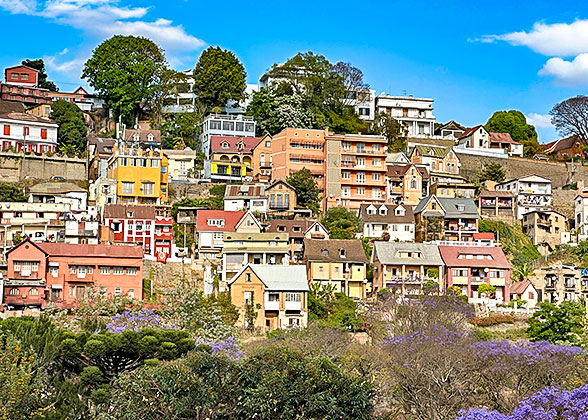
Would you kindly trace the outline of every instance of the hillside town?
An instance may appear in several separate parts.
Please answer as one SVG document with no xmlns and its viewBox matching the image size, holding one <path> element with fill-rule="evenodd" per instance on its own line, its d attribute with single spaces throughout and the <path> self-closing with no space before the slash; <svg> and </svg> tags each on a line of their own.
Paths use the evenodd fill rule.
<svg viewBox="0 0 588 420">
<path fill-rule="evenodd" d="M 453 419 L 475 404 L 475 393 L 486 395 L 482 408 L 508 410 L 544 387 L 586 383 L 587 372 L 570 368 L 588 341 L 584 328 L 588 297 L 588 142 L 581 128 L 566 122 L 564 103 L 555 104 L 551 115 L 562 138 L 540 145 L 536 131 L 521 112 L 499 110 L 474 126 L 461 125 L 459 114 L 449 121 L 437 121 L 435 98 L 379 93 L 363 81 L 361 70 L 348 63 L 333 63 L 311 52 L 300 53 L 283 63 L 271 63 L 255 84 L 246 84 L 246 70 L 232 51 L 213 46 L 203 51 L 193 70 L 177 71 L 167 67 L 162 51 L 149 39 L 118 35 L 98 45 L 83 69 L 84 85 L 66 93 L 49 81 L 43 61 L 26 59 L 5 69 L 0 86 L 0 327 L 29 344 L 47 328 L 69 328 L 59 339 L 62 364 L 69 373 L 59 378 L 77 389 L 78 401 L 54 399 L 49 410 L 81 410 L 61 418 L 90 418 L 103 410 L 116 418 L 310 418 Z M 426 383 L 416 383 L 421 358 L 452 361 L 460 347 L 469 372 L 488 362 L 517 370 L 530 368 L 550 377 L 526 388 L 513 385 L 517 378 L 494 375 L 465 386 L 477 390 L 466 398 L 460 389 L 427 402 L 406 389 L 391 398 L 381 396 L 367 408 L 306 417 L 256 416 L 234 401 L 234 417 L 189 414 L 149 416 L 143 409 L 164 410 L 165 398 L 124 390 L 124 380 L 138 380 L 148 390 L 147 368 L 135 378 L 121 374 L 168 359 L 170 364 L 204 348 L 228 354 L 232 364 L 244 356 L 252 342 L 290 341 L 305 354 L 330 358 L 337 351 L 336 363 L 355 365 L 352 375 L 369 378 L 377 385 L 341 385 L 339 392 L 361 402 L 411 376 L 415 393 L 425 393 Z M 406 311 L 436 332 L 443 325 L 443 350 L 435 348 L 441 336 L 431 339 L 399 320 Z M 113 345 L 129 359 L 113 368 L 107 345 L 132 330 L 141 341 Z M 390 367 L 406 354 L 405 373 L 390 370 L 382 379 L 376 351 L 386 351 Z M 564 333 L 544 324 L 557 315 L 572 325 Z M 535 356 L 533 367 L 519 367 L 515 349 Z M 314 360 L 308 368 L 312 373 L 329 370 Z M 486 351 L 486 343 L 500 343 L 506 350 Z M 101 55 L 117 49 L 112 66 Z M 212 413 L 223 404 L 216 402 L 200 413 Z M 243 373 L 257 378 L 253 362 Z M 464 324 L 475 339 L 457 332 Z M 105 386 L 116 382 L 120 396 Z M 279 361 L 280 355 L 267 352 L 264 357 Z M 128 53 L 138 41 L 144 50 Z M 139 71 L 131 60 L 145 61 Z M 34 344 L 39 356 L 49 351 Z M 533 349 L 551 344 L 556 350 Z M 587 106 L 582 124 L 588 128 Z M 353 348 L 370 344 L 369 351 Z M 49 318 L 55 327 L 41 325 Z"/>
</svg>

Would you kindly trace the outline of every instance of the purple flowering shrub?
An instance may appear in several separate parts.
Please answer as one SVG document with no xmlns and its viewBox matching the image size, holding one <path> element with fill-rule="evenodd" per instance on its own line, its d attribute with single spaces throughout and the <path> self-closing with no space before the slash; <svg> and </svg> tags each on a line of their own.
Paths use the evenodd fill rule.
<svg viewBox="0 0 588 420">
<path fill-rule="evenodd" d="M 125 311 L 112 317 L 110 322 L 106 324 L 106 330 L 115 333 L 121 333 L 125 331 L 140 331 L 145 328 L 162 329 L 175 329 L 175 325 L 163 322 L 161 317 L 153 310 L 142 309 L 137 311 Z"/>
<path fill-rule="evenodd" d="M 195 343 L 198 345 L 206 345 L 210 347 L 210 353 L 213 355 L 220 355 L 225 356 L 230 359 L 234 361 L 238 361 L 245 358 L 246 354 L 240 348 L 238 340 L 233 337 L 229 337 L 225 339 L 220 341 L 216 341 L 209 342 L 200 340 Z"/>
<path fill-rule="evenodd" d="M 585 385 L 572 391 L 562 390 L 555 387 L 548 387 L 534 394 L 530 397 L 520 402 L 509 415 L 505 415 L 495 410 L 491 411 L 480 409 L 471 409 L 467 411 L 462 411 L 456 420 L 588 420 L 588 385 Z"/>
</svg>

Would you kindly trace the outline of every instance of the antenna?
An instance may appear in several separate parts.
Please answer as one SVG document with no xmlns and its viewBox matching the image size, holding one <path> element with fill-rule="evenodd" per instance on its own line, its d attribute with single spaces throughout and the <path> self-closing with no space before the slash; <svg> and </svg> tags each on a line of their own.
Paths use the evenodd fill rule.
<svg viewBox="0 0 588 420">
<path fill-rule="evenodd" d="M 404 97 L 405 96 L 407 95 L 407 90 L 403 89 L 402 92 Z"/>
</svg>

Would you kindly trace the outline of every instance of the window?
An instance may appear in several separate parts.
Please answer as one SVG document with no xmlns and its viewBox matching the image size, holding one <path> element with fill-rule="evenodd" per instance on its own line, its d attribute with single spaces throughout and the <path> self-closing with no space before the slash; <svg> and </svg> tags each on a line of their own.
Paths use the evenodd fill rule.
<svg viewBox="0 0 588 420">
<path fill-rule="evenodd" d="M 248 132 L 253 132 L 254 130 L 254 124 L 252 123 L 246 123 L 245 126 L 245 131 Z"/>
<path fill-rule="evenodd" d="M 461 204 L 458 204 L 457 207 L 458 211 L 464 211 L 465 209 L 465 205 Z"/>
<path fill-rule="evenodd" d="M 122 275 L 124 270 L 124 268 L 122 267 L 113 267 L 113 274 L 116 275 Z"/>
<path fill-rule="evenodd" d="M 373 173 L 372 176 L 372 180 L 375 181 L 380 181 L 381 179 L 381 174 L 379 173 Z"/>
<path fill-rule="evenodd" d="M 365 187 L 357 187 L 357 195 L 365 195 Z"/>
<path fill-rule="evenodd" d="M 108 266 L 100 266 L 100 274 L 105 275 L 109 275 L 110 273 L 110 267 Z"/>
<path fill-rule="evenodd" d="M 532 300 L 533 298 L 534 300 L 534 293 L 532 292 L 528 292 L 528 299 Z"/>
<path fill-rule="evenodd" d="M 167 172 L 167 166 L 162 166 L 161 168 L 161 172 L 162 174 L 166 174 Z"/>
<path fill-rule="evenodd" d="M 11 80 L 18 80 L 19 76 L 18 73 L 13 73 L 15 72 L 11 73 Z"/>
<path fill-rule="evenodd" d="M 78 267 L 77 271 L 78 275 L 83 276 L 85 276 L 86 272 L 86 267 L 84 266 L 78 266 Z"/>
<path fill-rule="evenodd" d="M 120 287 L 115 287 L 115 291 L 114 295 L 116 296 L 120 296 L 122 295 L 122 291 Z"/>
<path fill-rule="evenodd" d="M 452 271 L 453 277 L 467 277 L 467 270 L 463 269 L 453 269 Z"/>
<path fill-rule="evenodd" d="M 356 176 L 356 182 L 359 183 L 365 183 L 365 173 L 361 172 L 358 172 Z"/>
<path fill-rule="evenodd" d="M 251 282 L 252 281 L 251 277 L 251 273 L 246 273 L 246 280 L 247 282 Z"/>
<path fill-rule="evenodd" d="M 365 144 L 363 143 L 357 143 L 356 147 L 357 149 L 357 153 L 364 153 L 365 151 Z"/>
<path fill-rule="evenodd" d="M 342 187 L 342 197 L 350 197 L 350 187 Z"/>
<path fill-rule="evenodd" d="M 48 272 L 49 270 L 49 274 L 53 277 L 57 277 L 58 275 L 58 267 L 56 267 L 50 266 Z"/>
<path fill-rule="evenodd" d="M 342 147 L 344 150 L 348 150 L 351 149 L 351 145 L 350 142 L 343 141 L 342 143 Z"/>
<path fill-rule="evenodd" d="M 122 185 L 122 190 L 123 194 L 133 194 L 134 192 L 134 182 L 123 182 Z"/>
<path fill-rule="evenodd" d="M 351 179 L 351 173 L 347 171 L 343 171 L 342 174 L 342 179 L 349 180 Z"/>
<path fill-rule="evenodd" d="M 41 139 L 47 139 L 47 129 L 41 129 Z"/>
<path fill-rule="evenodd" d="M 416 179 L 412 179 L 410 183 L 410 189 L 413 190 L 417 190 L 418 188 L 418 183 Z"/>
<path fill-rule="evenodd" d="M 373 158 L 372 161 L 372 166 L 379 166 L 377 167 L 381 166 L 381 159 L 379 158 Z"/>
<path fill-rule="evenodd" d="M 373 144 L 372 146 L 372 150 L 375 151 L 379 151 L 377 152 L 381 151 L 381 145 L 379 144 Z"/>
<path fill-rule="evenodd" d="M 245 291 L 244 294 L 244 303 L 247 304 L 252 304 L 253 302 L 253 292 L 251 291 Z"/>
<path fill-rule="evenodd" d="M 159 160 L 157 159 L 151 159 L 151 166 L 152 168 L 156 168 L 159 167 Z"/>
<path fill-rule="evenodd" d="M 154 193 L 154 183 L 145 182 L 143 183 L 142 184 L 142 191 L 144 195 L 153 195 Z"/>
<path fill-rule="evenodd" d="M 70 286 L 69 289 L 69 297 L 75 297 L 75 288 L 74 286 Z"/>
<path fill-rule="evenodd" d="M 10 135 L 10 125 L 4 125 L 4 135 Z"/>
<path fill-rule="evenodd" d="M 13 296 L 18 295 L 20 294 L 20 290 L 17 288 L 12 288 L 9 293 L 9 294 Z"/>
<path fill-rule="evenodd" d="M 361 157 L 358 157 L 356 163 L 356 167 L 365 167 L 365 158 Z"/>
<path fill-rule="evenodd" d="M 121 167 L 123 166 L 127 166 L 127 158 L 120 158 L 119 161 L 119 163 Z"/>
<path fill-rule="evenodd" d="M 134 289 L 129 289 L 127 293 L 128 297 L 132 299 L 135 297 L 134 294 Z"/>
<path fill-rule="evenodd" d="M 270 141 L 266 141 L 265 143 L 265 147 L 269 147 L 267 148 L 271 147 L 271 145 Z"/>
<path fill-rule="evenodd" d="M 72 265 L 71 267 L 70 265 L 70 274 L 76 274 L 77 272 L 77 267 Z"/>
<path fill-rule="evenodd" d="M 339 252 L 340 258 L 346 258 L 346 250 L 344 248 L 340 248 L 342 249 L 339 249 Z"/>
<path fill-rule="evenodd" d="M 286 293 L 286 295 L 285 300 L 288 302 L 301 302 L 301 294 L 299 293 Z"/>
</svg>

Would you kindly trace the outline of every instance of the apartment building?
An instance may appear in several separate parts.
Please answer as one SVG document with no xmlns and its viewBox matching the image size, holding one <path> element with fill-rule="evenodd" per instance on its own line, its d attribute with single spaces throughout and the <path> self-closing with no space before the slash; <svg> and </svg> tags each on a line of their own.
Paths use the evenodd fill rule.
<svg viewBox="0 0 588 420">
<path fill-rule="evenodd" d="M 144 149 L 137 145 L 133 145 L 129 143 L 120 142 L 113 147 L 113 153 L 108 161 L 107 168 L 108 178 L 115 180 L 117 185 L 116 190 L 118 204 L 163 204 L 168 202 L 168 160 L 161 149 Z"/>
<path fill-rule="evenodd" d="M 106 297 L 125 296 L 142 300 L 143 267 L 143 253 L 140 247 L 131 246 L 36 243 L 26 240 L 7 252 L 8 264 L 7 276 L 3 283 L 3 296 L 2 303 L 16 308 L 36 307 L 41 308 L 46 306 L 49 301 L 56 303 L 59 307 L 70 307 L 78 301 L 95 293 Z"/>
<path fill-rule="evenodd" d="M 478 207 L 481 217 L 485 219 L 498 220 L 511 223 L 515 220 L 516 216 L 515 201 L 513 193 L 509 191 L 504 191 L 484 190 L 479 194 Z"/>
<path fill-rule="evenodd" d="M 386 173 L 387 169 L 385 163 L 386 157 L 387 139 L 382 136 L 344 134 L 346 135 L 325 135 L 326 153 L 326 184 L 325 197 L 323 201 L 324 209 L 337 206 L 358 210 L 362 203 L 373 202 L 386 203 Z"/>
<path fill-rule="evenodd" d="M 186 148 L 182 150 L 167 149 L 162 151 L 168 160 L 168 172 L 169 182 L 177 182 L 184 183 L 193 181 L 200 176 L 195 172 L 196 152 L 190 148 Z"/>
<path fill-rule="evenodd" d="M 14 101 L 22 103 L 28 106 L 34 106 L 40 104 L 50 104 L 51 100 L 49 90 L 37 87 L 38 83 L 39 74 L 38 70 L 22 65 L 16 66 L 5 68 L 5 82 L 0 84 L 0 99 L 10 101 Z"/>
<path fill-rule="evenodd" d="M 201 131 L 200 137 L 202 148 L 206 158 L 210 158 L 210 142 L 212 136 L 245 137 L 255 137 L 256 129 L 256 122 L 252 117 L 239 114 L 209 114 L 200 125 Z"/>
<path fill-rule="evenodd" d="M 522 227 L 522 232 L 531 239 L 533 243 L 543 255 L 547 255 L 553 251 L 557 246 L 570 242 L 570 233 L 568 227 L 566 216 L 554 210 L 548 211 L 532 211 L 524 214 L 521 221 Z"/>
<path fill-rule="evenodd" d="M 521 220 L 524 214 L 535 210 L 544 211 L 550 210 L 552 202 L 552 184 L 551 180 L 535 175 L 530 175 L 502 182 L 495 186 L 497 191 L 507 191 L 512 192 L 515 198 L 516 208 L 516 215 L 517 219 Z"/>
<path fill-rule="evenodd" d="M 290 258 L 295 263 L 301 263 L 303 259 L 304 243 L 304 239 L 329 239 L 329 234 L 326 228 L 319 222 L 315 220 L 303 219 L 272 219 L 264 231 L 274 233 L 287 233 L 289 237 L 290 251 Z"/>
<path fill-rule="evenodd" d="M 304 261 L 307 267 L 309 283 L 325 287 L 332 288 L 334 292 L 338 292 L 355 299 L 364 299 L 371 291 L 371 284 L 368 284 L 366 277 L 366 268 L 369 261 L 365 255 L 361 240 L 326 240 L 304 239 Z"/>
<path fill-rule="evenodd" d="M 406 127 L 407 135 L 414 138 L 433 136 L 435 131 L 435 124 L 436 118 L 433 114 L 433 99 L 423 98 L 418 98 L 411 96 L 395 96 L 384 94 L 376 96 L 376 104 L 375 106 L 377 114 L 383 112 L 400 122 Z"/>
<path fill-rule="evenodd" d="M 444 198 L 431 195 L 422 199 L 420 203 L 414 208 L 416 228 L 416 241 L 441 240 L 465 242 L 470 242 L 474 240 L 474 234 L 478 232 L 478 226 L 479 214 L 475 203 L 472 199 L 464 198 Z"/>
<path fill-rule="evenodd" d="M 541 268 L 536 274 L 534 283 L 540 293 L 539 301 L 557 304 L 564 302 L 582 302 L 588 306 L 586 298 L 588 297 L 588 270 L 573 266 L 565 265 L 560 263 Z"/>
<path fill-rule="evenodd" d="M 430 281 L 436 282 L 439 291 L 444 291 L 444 264 L 437 245 L 411 242 L 389 242 L 375 241 L 371 261 L 374 267 L 373 276 L 373 283 L 374 293 L 386 288 L 395 293 L 404 295 L 411 294 L 422 294 L 424 285 Z"/>
<path fill-rule="evenodd" d="M 495 287 L 497 301 L 508 303 L 510 299 L 511 271 L 512 267 L 500 247 L 464 246 L 439 246 L 439 251 L 445 266 L 445 288 L 452 286 L 457 286 L 461 288 L 463 294 L 469 298 L 480 298 L 478 287 L 485 283 Z"/>
<path fill-rule="evenodd" d="M 422 198 L 429 195 L 430 176 L 427 167 L 423 165 L 397 163 L 392 164 L 387 164 L 386 183 L 387 195 L 387 201 L 391 203 L 401 203 L 412 206 L 416 206 Z"/>
<path fill-rule="evenodd" d="M 386 232 L 389 236 L 389 241 L 396 241 L 407 242 L 414 241 L 415 237 L 415 218 L 411 206 L 400 204 L 391 205 L 381 204 L 362 204 L 360 208 L 359 215 L 363 225 L 363 237 L 376 240 L 382 238 Z"/>
<path fill-rule="evenodd" d="M 249 327 L 247 323 L 246 312 L 247 305 L 251 305 L 257 314 L 254 321 L 254 328 L 261 332 L 295 327 L 302 328 L 307 327 L 308 317 L 308 294 L 309 290 L 306 269 L 303 265 L 276 265 L 246 264 L 239 272 L 235 274 L 229 282 L 231 301 L 239 309 L 239 319 L 237 323 L 245 328 Z"/>
<path fill-rule="evenodd" d="M 57 151 L 57 137 L 58 125 L 49 120 L 25 113 L 19 112 L 9 112 L 0 115 L 0 143 L 3 151 L 11 149 L 18 152 L 22 151 L 40 153 L 49 152 L 53 153 Z"/>
<path fill-rule="evenodd" d="M 271 144 L 272 136 L 267 134 L 253 147 L 252 154 L 252 163 L 253 179 L 255 182 L 268 183 L 272 181 L 272 148 Z"/>
</svg>

